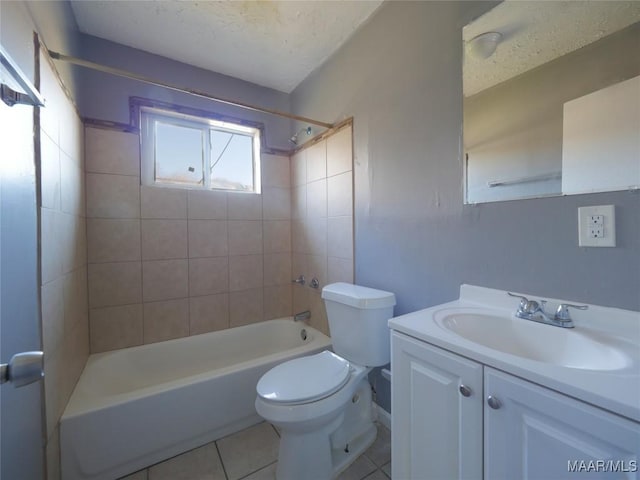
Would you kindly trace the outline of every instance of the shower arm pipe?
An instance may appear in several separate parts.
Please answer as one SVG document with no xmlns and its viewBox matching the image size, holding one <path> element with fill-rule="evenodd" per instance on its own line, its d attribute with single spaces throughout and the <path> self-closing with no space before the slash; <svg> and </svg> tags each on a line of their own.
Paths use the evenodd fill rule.
<svg viewBox="0 0 640 480">
<path fill-rule="evenodd" d="M 214 96 L 208 93 L 185 87 L 182 87 L 168 83 L 152 79 L 148 77 L 124 70 L 81 59 L 76 57 L 65 55 L 48 49 L 49 55 L 52 59 L 65 62 L 106 73 L 113 75 L 138 81 L 213 101 L 249 110 L 283 117 L 329 129 L 333 128 L 333 124 L 320 121 L 297 115 L 257 106 L 237 101 Z"/>
</svg>

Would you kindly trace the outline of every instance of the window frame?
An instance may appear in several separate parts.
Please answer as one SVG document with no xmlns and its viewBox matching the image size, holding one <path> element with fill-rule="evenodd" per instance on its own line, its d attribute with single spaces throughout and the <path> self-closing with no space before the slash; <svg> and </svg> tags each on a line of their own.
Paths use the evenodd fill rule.
<svg viewBox="0 0 640 480">
<path fill-rule="evenodd" d="M 149 106 L 141 106 L 139 110 L 141 154 L 141 181 L 142 185 L 164 188 L 175 188 L 199 190 L 210 190 L 241 193 L 256 194 L 261 194 L 261 128 L 207 117 L 188 114 L 169 109 Z M 201 130 L 203 184 L 193 184 L 165 181 L 156 181 L 156 122 L 160 122 L 181 127 Z M 227 188 L 212 187 L 210 170 L 211 160 L 211 130 L 247 136 L 252 138 L 252 160 L 253 190 L 239 190 Z"/>
</svg>

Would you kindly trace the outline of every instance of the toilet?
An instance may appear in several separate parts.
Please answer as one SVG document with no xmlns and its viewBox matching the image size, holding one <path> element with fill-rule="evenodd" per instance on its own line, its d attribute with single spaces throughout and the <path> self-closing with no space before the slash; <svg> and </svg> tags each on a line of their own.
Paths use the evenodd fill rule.
<svg viewBox="0 0 640 480">
<path fill-rule="evenodd" d="M 374 442 L 377 432 L 373 419 L 371 389 L 367 374 L 375 367 L 390 363 L 390 340 L 387 322 L 393 315 L 395 294 L 347 283 L 335 283 L 323 287 L 322 295 L 326 308 L 333 350 L 284 362 L 263 375 L 257 385 L 256 409 L 259 415 L 279 429 L 281 438 L 276 475 L 277 480 L 328 480 L 334 478 L 347 467 Z"/>
</svg>

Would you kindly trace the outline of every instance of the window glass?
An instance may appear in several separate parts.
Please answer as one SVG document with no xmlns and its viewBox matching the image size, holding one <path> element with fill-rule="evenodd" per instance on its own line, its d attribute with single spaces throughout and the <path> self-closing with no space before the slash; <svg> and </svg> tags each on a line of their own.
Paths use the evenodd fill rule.
<svg viewBox="0 0 640 480">
<path fill-rule="evenodd" d="M 260 131 L 256 128 L 243 125 L 153 108 L 142 108 L 141 113 L 142 181 L 146 185 L 167 184 L 189 188 L 218 189 L 260 193 Z"/>
<path fill-rule="evenodd" d="M 244 134 L 234 133 L 211 129 L 210 133 L 211 149 L 211 161 L 210 172 L 212 188 L 221 188 L 245 191 L 254 191 L 254 183 L 253 138 Z"/>
<path fill-rule="evenodd" d="M 198 185 L 204 185 L 203 164 L 203 145 L 201 129 L 191 128 L 158 121 L 155 124 L 155 181 L 162 183 L 176 183 Z"/>
</svg>

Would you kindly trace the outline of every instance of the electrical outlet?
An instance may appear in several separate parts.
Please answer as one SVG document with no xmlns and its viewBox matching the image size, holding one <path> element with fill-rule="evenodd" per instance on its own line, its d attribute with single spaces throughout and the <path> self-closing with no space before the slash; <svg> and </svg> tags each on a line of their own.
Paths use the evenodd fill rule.
<svg viewBox="0 0 640 480">
<path fill-rule="evenodd" d="M 587 234 L 589 238 L 601 238 L 605 237 L 604 226 L 604 215 L 588 215 L 588 221 Z"/>
<path fill-rule="evenodd" d="M 579 246 L 590 247 L 615 247 L 615 205 L 607 205 L 605 206 L 592 206 L 579 208 Z"/>
</svg>

